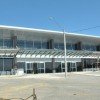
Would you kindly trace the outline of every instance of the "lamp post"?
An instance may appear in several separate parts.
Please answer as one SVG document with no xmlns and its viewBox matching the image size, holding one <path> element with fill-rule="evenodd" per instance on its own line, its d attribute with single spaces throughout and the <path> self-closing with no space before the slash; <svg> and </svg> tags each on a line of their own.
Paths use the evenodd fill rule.
<svg viewBox="0 0 100 100">
<path fill-rule="evenodd" d="M 65 77 L 67 77 L 67 66 L 66 53 L 66 36 L 64 27 L 63 27 L 52 17 L 48 18 L 53 21 L 61 30 L 63 34 L 63 38 L 64 46 L 64 58 L 65 70 Z"/>
</svg>

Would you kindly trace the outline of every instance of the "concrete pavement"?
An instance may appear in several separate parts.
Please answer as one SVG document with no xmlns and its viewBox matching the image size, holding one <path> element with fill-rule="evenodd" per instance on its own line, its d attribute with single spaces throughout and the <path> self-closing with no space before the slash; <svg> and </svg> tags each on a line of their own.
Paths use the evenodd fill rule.
<svg viewBox="0 0 100 100">
<path fill-rule="evenodd" d="M 8 77 L 2 76 L 0 79 L 0 98 L 25 98 L 32 94 L 32 89 L 35 87 L 38 100 L 100 100 L 99 95 L 100 97 L 100 77 L 89 75 L 85 75 L 77 73 L 72 73 L 68 74 L 67 78 L 64 78 L 64 73 L 60 74 L 40 74 L 34 75 L 16 76 L 17 77 L 12 76 Z M 95 72 L 95 74 L 98 73 L 99 75 L 99 72 Z M 30 100 L 32 100 L 31 98 Z"/>
</svg>

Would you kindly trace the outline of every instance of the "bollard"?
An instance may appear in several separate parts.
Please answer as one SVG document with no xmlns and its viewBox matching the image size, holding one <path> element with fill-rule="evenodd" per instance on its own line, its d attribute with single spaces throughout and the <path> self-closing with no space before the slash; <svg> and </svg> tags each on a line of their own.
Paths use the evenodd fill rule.
<svg viewBox="0 0 100 100">
<path fill-rule="evenodd" d="M 37 100 L 36 94 L 35 93 L 35 89 L 33 89 L 33 100 Z"/>
</svg>

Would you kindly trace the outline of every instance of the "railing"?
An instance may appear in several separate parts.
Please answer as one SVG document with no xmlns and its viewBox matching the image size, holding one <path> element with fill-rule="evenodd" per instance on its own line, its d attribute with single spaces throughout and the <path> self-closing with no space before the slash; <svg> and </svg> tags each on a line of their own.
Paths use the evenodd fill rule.
<svg viewBox="0 0 100 100">
<path fill-rule="evenodd" d="M 33 98 L 30 100 L 37 100 L 37 97 L 35 93 L 35 89 L 33 89 L 33 94 L 24 99 L 25 98 L 12 98 L 8 99 L 0 98 L 0 100 L 27 100 L 31 98 Z"/>
</svg>

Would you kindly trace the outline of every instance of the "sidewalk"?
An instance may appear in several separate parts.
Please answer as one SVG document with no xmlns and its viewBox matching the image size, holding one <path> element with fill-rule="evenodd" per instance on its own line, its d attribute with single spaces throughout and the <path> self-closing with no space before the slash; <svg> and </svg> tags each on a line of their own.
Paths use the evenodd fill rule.
<svg viewBox="0 0 100 100">
<path fill-rule="evenodd" d="M 85 75 L 96 76 L 100 76 L 100 71 L 86 71 L 84 72 L 71 72 L 74 74 Z"/>
<path fill-rule="evenodd" d="M 1 75 L 0 78 L 10 79 L 9 78 L 11 79 L 22 78 L 28 78 L 41 79 L 61 79 L 65 78 L 65 73 L 48 73 L 42 74 L 44 73 L 40 74 L 31 74 L 17 75 Z M 67 76 L 79 75 L 83 75 L 94 76 L 98 76 L 99 78 L 100 74 L 100 71 L 93 71 L 95 72 L 89 71 L 85 71 L 87 72 L 68 72 Z"/>
</svg>

